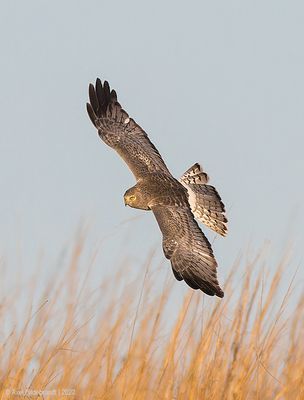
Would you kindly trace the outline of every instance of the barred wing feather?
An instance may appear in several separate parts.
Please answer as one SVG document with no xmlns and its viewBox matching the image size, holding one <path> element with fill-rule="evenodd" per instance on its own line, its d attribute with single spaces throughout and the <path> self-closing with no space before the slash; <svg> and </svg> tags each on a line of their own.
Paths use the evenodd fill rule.
<svg viewBox="0 0 304 400">
<path fill-rule="evenodd" d="M 166 258 L 170 259 L 172 268 L 176 279 L 185 281 L 192 289 L 199 289 L 211 296 L 223 297 L 224 293 L 220 287 L 217 278 L 217 263 L 214 257 L 210 243 L 200 229 L 193 216 L 188 205 L 183 207 L 167 206 L 153 206 L 152 210 L 155 216 L 163 236 L 163 248 Z"/>
<path fill-rule="evenodd" d="M 89 93 L 90 103 L 87 103 L 87 111 L 92 122 L 97 129 L 100 137 L 104 142 L 117 151 L 127 164 L 133 173 L 137 181 L 150 173 L 154 173 L 158 172 L 167 175 L 171 175 L 158 151 L 142 128 L 133 120 L 117 101 L 117 96 L 114 90 L 111 91 L 107 80 L 103 85 L 100 79 L 96 79 L 96 85 L 90 84 L 89 89 Z"/>
</svg>

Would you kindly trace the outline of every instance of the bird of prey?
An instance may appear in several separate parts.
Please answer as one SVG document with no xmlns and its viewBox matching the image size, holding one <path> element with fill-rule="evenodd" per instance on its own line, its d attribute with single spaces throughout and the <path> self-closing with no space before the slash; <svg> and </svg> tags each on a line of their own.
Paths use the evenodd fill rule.
<svg viewBox="0 0 304 400">
<path fill-rule="evenodd" d="M 118 101 L 116 92 L 111 90 L 107 81 L 102 82 L 98 77 L 95 85 L 89 84 L 89 97 L 90 101 L 87 105 L 87 111 L 92 122 L 98 131 L 99 137 L 119 154 L 127 164 L 136 178 L 136 184 L 125 192 L 124 197 L 125 205 L 135 208 L 152 211 L 157 221 L 163 236 L 163 250 L 166 258 L 170 260 L 174 276 L 179 281 L 184 280 L 192 289 L 199 289 L 211 296 L 215 295 L 222 298 L 224 294 L 217 280 L 217 264 L 210 243 L 201 230 L 195 218 L 223 236 L 227 231 L 224 205 L 219 195 L 213 186 L 208 185 L 208 176 L 197 163 L 187 170 L 179 180 L 175 179 L 171 174 L 158 151 L 149 139 L 146 133 L 128 114 L 121 106 Z"/>
</svg>

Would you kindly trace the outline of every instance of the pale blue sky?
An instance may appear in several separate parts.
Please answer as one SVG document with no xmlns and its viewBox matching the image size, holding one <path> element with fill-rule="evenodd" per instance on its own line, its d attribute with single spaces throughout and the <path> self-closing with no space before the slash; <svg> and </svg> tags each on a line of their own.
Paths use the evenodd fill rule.
<svg viewBox="0 0 304 400">
<path fill-rule="evenodd" d="M 138 254 L 143 260 L 152 246 L 157 246 L 159 260 L 162 256 L 160 233 L 152 215 L 124 207 L 122 193 L 135 183 L 132 175 L 116 154 L 99 140 L 86 114 L 87 85 L 98 76 L 109 81 L 118 94 L 120 103 L 146 131 L 163 156 L 172 173 L 179 177 L 193 162 L 201 162 L 228 207 L 229 234 L 226 239 L 217 238 L 214 244 L 221 280 L 225 277 L 234 259 L 250 245 L 255 250 L 267 240 L 271 240 L 274 257 L 279 257 L 290 242 L 294 248 L 294 264 L 301 262 L 303 242 L 304 161 L 303 157 L 304 111 L 304 3 L 300 1 L 155 1 L 151 2 L 59 1 L 29 0 L 25 2 L 3 2 L 0 15 L 1 43 L 0 197 L 0 250 L 10 261 L 18 250 L 22 255 L 24 269 L 31 268 L 41 249 L 54 258 L 72 237 L 81 220 L 89 221 L 88 252 L 103 240 L 104 263 L 98 280 L 120 256 Z M 141 217 L 132 223 L 120 224 L 135 215 Z M 11 261 L 12 268 L 20 268 L 19 263 Z M 215 235 L 204 229 L 211 241 Z"/>
</svg>

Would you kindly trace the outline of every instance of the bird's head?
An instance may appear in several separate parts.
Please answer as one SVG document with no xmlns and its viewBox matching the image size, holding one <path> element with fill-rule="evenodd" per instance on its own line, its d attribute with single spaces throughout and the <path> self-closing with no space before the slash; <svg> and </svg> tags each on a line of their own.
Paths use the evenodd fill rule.
<svg viewBox="0 0 304 400">
<path fill-rule="evenodd" d="M 149 210 L 149 208 L 147 205 L 147 200 L 144 195 L 138 187 L 134 186 L 126 191 L 124 195 L 124 202 L 126 207 L 127 205 L 131 207 L 140 209 Z"/>
<path fill-rule="evenodd" d="M 134 189 L 133 191 L 134 188 L 130 188 L 132 189 L 128 189 L 124 195 L 124 202 L 126 207 L 127 205 L 132 207 L 132 206 L 136 205 L 136 201 L 138 198 L 137 192 L 136 194 Z"/>
</svg>

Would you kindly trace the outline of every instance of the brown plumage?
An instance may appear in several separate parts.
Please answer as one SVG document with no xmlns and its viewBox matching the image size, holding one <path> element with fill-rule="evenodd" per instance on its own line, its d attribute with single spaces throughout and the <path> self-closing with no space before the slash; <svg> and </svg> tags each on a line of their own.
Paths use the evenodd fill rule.
<svg viewBox="0 0 304 400">
<path fill-rule="evenodd" d="M 123 158 L 133 173 L 137 181 L 136 185 L 126 191 L 124 197 L 126 205 L 145 210 L 152 210 L 155 216 L 163 236 L 163 250 L 165 255 L 170 261 L 176 279 L 183 280 L 193 289 L 200 289 L 208 295 L 222 297 L 224 294 L 218 283 L 216 270 L 217 266 L 210 243 L 202 232 L 194 218 L 195 217 L 222 235 L 226 234 L 226 219 L 224 206 L 215 188 L 207 184 L 208 180 L 207 174 L 200 168 L 199 164 L 195 164 L 181 177 L 180 182 L 172 176 L 158 151 L 141 128 L 122 108 L 118 102 L 116 92 L 111 90 L 107 81 L 103 84 L 97 78 L 95 87 L 90 83 L 89 90 L 90 103 L 87 103 L 87 111 L 92 122 L 97 129 L 100 138 Z"/>
</svg>

